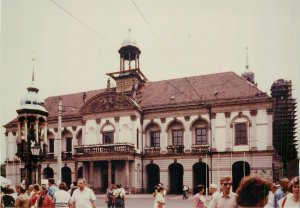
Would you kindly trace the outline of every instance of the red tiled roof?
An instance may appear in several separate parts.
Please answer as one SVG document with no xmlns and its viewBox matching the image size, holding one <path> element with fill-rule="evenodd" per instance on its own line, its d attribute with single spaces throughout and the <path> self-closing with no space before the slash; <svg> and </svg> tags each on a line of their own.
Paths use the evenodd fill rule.
<svg viewBox="0 0 300 208">
<path fill-rule="evenodd" d="M 221 73 L 211 74 L 190 77 L 159 81 L 155 82 L 149 82 L 145 84 L 144 88 L 141 89 L 140 98 L 141 100 L 140 105 L 144 108 L 148 108 L 152 106 L 177 104 L 182 103 L 194 103 L 200 101 L 200 97 L 210 103 L 217 101 L 248 98 L 260 96 L 267 96 L 254 85 L 248 82 L 234 72 L 225 72 Z"/>
<path fill-rule="evenodd" d="M 86 94 L 86 101 L 96 95 L 105 91 L 105 89 L 99 89 L 101 90 L 96 90 L 84 92 L 75 93 L 71 94 L 63 95 L 48 97 L 45 101 L 45 107 L 48 111 L 49 113 L 49 117 L 57 117 L 58 113 L 58 106 L 59 98 L 63 99 L 62 100 L 63 108 L 63 115 L 76 115 L 78 114 L 81 107 L 82 107 L 84 103 L 83 96 L 85 92 Z"/>
<path fill-rule="evenodd" d="M 224 72 L 222 73 L 210 74 L 190 77 L 150 82 L 146 82 L 137 93 L 137 103 L 140 105 L 141 109 L 146 109 L 157 108 L 165 106 L 181 104 L 192 104 L 199 103 L 201 97 L 209 103 L 231 100 L 259 97 L 268 98 L 269 96 L 262 92 L 254 85 L 248 82 L 234 72 Z M 96 95 L 106 91 L 106 89 L 99 89 L 101 90 L 96 90 L 71 94 L 48 97 L 45 101 L 45 106 L 49 113 L 49 118 L 57 118 L 58 112 L 58 105 L 59 97 L 61 97 L 63 104 L 63 115 L 75 116 L 80 115 L 79 112 L 84 103 L 83 98 L 83 94 L 86 93 L 86 101 Z"/>
</svg>

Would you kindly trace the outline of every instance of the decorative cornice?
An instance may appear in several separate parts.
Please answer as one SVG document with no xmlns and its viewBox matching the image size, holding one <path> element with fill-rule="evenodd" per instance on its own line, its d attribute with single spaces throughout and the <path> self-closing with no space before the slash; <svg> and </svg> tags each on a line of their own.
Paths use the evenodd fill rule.
<svg viewBox="0 0 300 208">
<path fill-rule="evenodd" d="M 189 121 L 190 119 L 190 115 L 186 115 L 188 116 L 184 116 L 185 121 Z"/>
<path fill-rule="evenodd" d="M 96 122 L 98 126 L 101 122 L 101 118 L 96 118 Z"/>
<path fill-rule="evenodd" d="M 257 110 L 256 109 L 254 110 L 250 110 L 250 115 L 252 116 L 256 116 L 257 114 Z"/>
<path fill-rule="evenodd" d="M 132 115 L 130 116 L 131 120 L 132 121 L 136 121 L 137 117 L 136 115 Z"/>
<path fill-rule="evenodd" d="M 211 113 L 211 119 L 215 119 L 216 117 L 216 113 Z"/>
<path fill-rule="evenodd" d="M 166 118 L 164 117 L 159 119 L 161 120 L 161 123 L 165 123 L 166 122 Z"/>
<path fill-rule="evenodd" d="M 119 122 L 120 118 L 121 117 L 114 117 L 115 122 Z"/>
<path fill-rule="evenodd" d="M 230 118 L 231 114 L 231 112 L 225 112 L 225 118 Z"/>
</svg>

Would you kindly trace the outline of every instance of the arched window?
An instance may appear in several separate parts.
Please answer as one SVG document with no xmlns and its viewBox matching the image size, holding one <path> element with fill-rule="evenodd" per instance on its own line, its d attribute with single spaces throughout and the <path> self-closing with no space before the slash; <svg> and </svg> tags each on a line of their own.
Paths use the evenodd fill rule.
<svg viewBox="0 0 300 208">
<path fill-rule="evenodd" d="M 252 124 L 250 119 L 241 112 L 239 114 L 232 119 L 230 127 L 233 128 L 233 144 L 236 145 L 248 145 L 250 128 Z"/>
<path fill-rule="evenodd" d="M 102 143 L 105 144 L 113 144 L 114 142 L 114 128 L 111 124 L 107 122 L 102 128 L 101 132 L 102 134 Z"/>
<path fill-rule="evenodd" d="M 207 145 L 208 143 L 208 135 L 209 127 L 208 122 L 200 118 L 198 119 L 192 123 L 191 130 L 193 133 L 193 144 L 198 145 Z"/>
<path fill-rule="evenodd" d="M 146 145 L 152 147 L 160 147 L 160 133 L 161 131 L 159 127 L 156 123 L 150 123 L 146 128 L 145 132 L 146 136 Z"/>
<path fill-rule="evenodd" d="M 168 127 L 168 133 L 169 145 L 180 146 L 182 146 L 184 143 L 183 138 L 184 140 L 184 129 L 183 124 L 178 121 L 174 120 Z"/>
</svg>

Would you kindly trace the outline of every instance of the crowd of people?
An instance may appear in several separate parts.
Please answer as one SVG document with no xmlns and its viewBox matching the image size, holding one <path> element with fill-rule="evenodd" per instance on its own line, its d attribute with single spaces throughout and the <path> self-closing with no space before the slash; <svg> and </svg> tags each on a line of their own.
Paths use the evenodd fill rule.
<svg viewBox="0 0 300 208">
<path fill-rule="evenodd" d="M 212 184 L 208 187 L 211 198 L 208 204 L 204 195 L 205 191 L 205 186 L 201 184 L 196 187 L 196 193 L 193 200 L 193 208 L 243 208 L 250 207 L 273 208 L 300 208 L 299 197 L 299 175 L 290 181 L 286 178 L 282 178 L 277 186 L 264 178 L 256 176 L 247 176 L 242 179 L 236 193 L 232 192 L 232 180 L 231 176 L 225 176 L 220 179 L 221 188 L 219 192 L 217 184 Z M 57 186 L 54 179 L 50 178 L 48 181 L 48 186 L 35 184 L 29 185 L 27 189 L 22 185 L 18 185 L 14 187 L 8 187 L 2 188 L 1 207 L 32 208 L 82 208 L 96 208 L 96 197 L 92 189 L 88 188 L 85 179 L 79 179 L 71 185 L 69 190 L 66 183 L 62 182 Z M 120 184 L 111 184 L 106 191 L 106 197 L 105 201 L 108 208 L 125 208 L 125 191 Z M 164 187 L 162 183 L 158 183 L 153 193 L 154 201 L 153 208 L 164 208 L 166 204 L 165 196 L 167 191 Z M 183 199 L 187 199 L 189 194 L 189 187 L 185 184 L 182 189 L 183 193 Z M 12 189 L 15 188 L 16 192 Z"/>
<path fill-rule="evenodd" d="M 249 207 L 272 208 L 300 208 L 299 197 L 299 176 L 295 177 L 290 181 L 286 178 L 281 178 L 279 187 L 267 180 L 261 177 L 255 176 L 250 176 L 244 177 L 241 181 L 236 193 L 232 192 L 232 178 L 229 176 L 225 176 L 220 178 L 221 189 L 219 193 L 216 184 L 211 184 L 210 188 L 211 200 L 207 206 L 206 201 L 203 195 L 205 187 L 202 185 L 197 185 L 197 193 L 194 198 L 194 208 L 244 208 Z"/>
<path fill-rule="evenodd" d="M 199 184 L 196 188 L 196 193 L 193 200 L 193 208 L 247 208 L 251 207 L 266 208 L 300 208 L 299 193 L 299 176 L 295 177 L 290 181 L 286 178 L 282 178 L 277 186 L 266 179 L 255 175 L 244 177 L 240 182 L 235 194 L 232 190 L 232 180 L 231 176 L 224 176 L 220 178 L 220 182 L 221 186 L 219 192 L 217 184 L 211 184 L 209 188 L 210 200 L 208 204 L 205 195 L 204 197 L 205 189 L 205 185 Z M 161 182 L 155 188 L 153 195 L 154 199 L 154 208 L 164 208 L 166 201 L 165 202 L 166 191 Z M 183 193 L 183 199 L 188 199 L 189 187 L 185 184 L 182 189 Z"/>
<path fill-rule="evenodd" d="M 73 183 L 72 187 L 69 190 L 66 183 L 62 182 L 57 186 L 54 179 L 50 178 L 48 181 L 48 186 L 35 184 L 29 185 L 27 189 L 24 185 L 17 185 L 14 187 L 9 186 L 2 189 L 1 203 L 1 207 L 30 208 L 74 208 L 72 207 L 81 208 L 96 208 L 96 197 L 94 193 L 91 189 L 87 187 L 86 180 L 84 179 L 78 179 L 78 181 Z M 15 187 L 16 193 L 14 190 Z"/>
</svg>

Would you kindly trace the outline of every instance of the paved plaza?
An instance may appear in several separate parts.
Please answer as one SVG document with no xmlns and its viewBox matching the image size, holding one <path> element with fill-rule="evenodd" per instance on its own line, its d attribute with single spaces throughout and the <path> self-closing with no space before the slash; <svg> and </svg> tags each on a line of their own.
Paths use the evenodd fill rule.
<svg viewBox="0 0 300 208">
<path fill-rule="evenodd" d="M 134 194 L 132 195 L 126 195 L 126 199 L 125 206 L 127 208 L 153 208 L 154 199 L 153 198 L 151 194 Z M 165 199 L 166 199 L 166 208 L 186 208 L 193 207 L 193 197 L 191 194 L 188 199 L 182 199 L 182 195 L 167 195 Z M 105 195 L 97 195 L 97 207 L 102 208 L 106 207 L 105 200 Z"/>
</svg>

